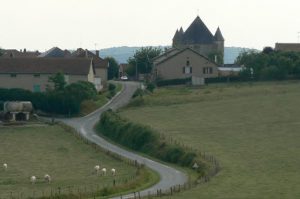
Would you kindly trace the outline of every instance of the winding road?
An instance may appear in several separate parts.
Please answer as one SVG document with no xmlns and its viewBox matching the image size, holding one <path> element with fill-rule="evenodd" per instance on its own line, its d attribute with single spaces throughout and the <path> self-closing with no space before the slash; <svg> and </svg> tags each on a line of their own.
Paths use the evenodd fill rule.
<svg viewBox="0 0 300 199">
<path fill-rule="evenodd" d="M 79 118 L 65 119 L 59 119 L 64 123 L 76 129 L 85 137 L 89 140 L 108 150 L 118 154 L 129 159 L 135 160 L 145 165 L 151 169 L 159 173 L 161 179 L 157 184 L 140 192 L 141 196 L 145 196 L 149 193 L 154 194 L 160 189 L 165 190 L 170 189 L 170 187 L 177 185 L 181 185 L 187 182 L 188 178 L 184 173 L 161 163 L 156 162 L 147 158 L 125 150 L 108 142 L 104 139 L 98 136 L 95 132 L 93 128 L 98 121 L 101 114 L 105 111 L 109 109 L 115 110 L 124 106 L 128 104 L 134 92 L 138 88 L 139 84 L 134 82 L 122 82 L 123 86 L 122 91 L 103 107 L 88 115 L 84 117 Z M 133 194 L 129 194 L 121 198 L 132 198 L 135 196 Z M 120 198 L 119 196 L 114 198 Z"/>
</svg>

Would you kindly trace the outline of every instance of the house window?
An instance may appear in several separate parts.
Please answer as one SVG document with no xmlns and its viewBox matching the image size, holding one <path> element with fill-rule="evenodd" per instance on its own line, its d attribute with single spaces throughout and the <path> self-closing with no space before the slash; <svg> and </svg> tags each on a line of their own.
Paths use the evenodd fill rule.
<svg viewBox="0 0 300 199">
<path fill-rule="evenodd" d="M 186 66 L 190 66 L 190 61 L 188 59 L 186 62 Z"/>
<path fill-rule="evenodd" d="M 17 76 L 17 74 L 12 74 L 10 75 L 12 78 L 16 78 Z"/>
<path fill-rule="evenodd" d="M 39 78 L 40 76 L 40 74 L 35 74 L 33 75 L 35 78 Z"/>
<path fill-rule="evenodd" d="M 192 67 L 188 66 L 184 67 L 183 68 L 183 74 L 192 74 Z"/>
<path fill-rule="evenodd" d="M 33 86 L 33 92 L 41 92 L 41 90 L 40 85 L 36 85 L 38 84 L 34 85 Z"/>
<path fill-rule="evenodd" d="M 213 68 L 211 67 L 204 67 L 203 70 L 203 74 L 212 74 L 213 72 Z"/>
</svg>

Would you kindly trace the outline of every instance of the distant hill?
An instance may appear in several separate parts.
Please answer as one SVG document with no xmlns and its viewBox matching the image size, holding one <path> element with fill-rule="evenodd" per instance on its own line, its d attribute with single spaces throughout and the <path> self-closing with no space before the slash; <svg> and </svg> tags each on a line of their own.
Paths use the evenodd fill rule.
<svg viewBox="0 0 300 199">
<path fill-rule="evenodd" d="M 128 58 L 134 55 L 135 51 L 141 48 L 142 47 L 130 47 L 125 46 L 121 47 L 115 47 L 103 49 L 100 50 L 100 56 L 104 58 L 105 57 L 109 57 L 107 56 L 113 57 L 120 63 L 127 63 Z M 225 47 L 224 58 L 224 63 L 227 64 L 234 63 L 235 60 L 240 53 L 244 51 L 248 51 L 252 49 L 237 47 Z M 168 46 L 155 46 L 163 49 L 166 47 L 170 47 Z"/>
</svg>

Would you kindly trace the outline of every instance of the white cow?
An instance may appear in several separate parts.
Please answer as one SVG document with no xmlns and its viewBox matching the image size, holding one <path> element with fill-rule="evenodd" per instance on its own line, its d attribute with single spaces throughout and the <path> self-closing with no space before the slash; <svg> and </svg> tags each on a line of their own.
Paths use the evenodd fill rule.
<svg viewBox="0 0 300 199">
<path fill-rule="evenodd" d="M 47 174 L 45 174 L 44 177 L 45 182 L 49 183 L 50 185 L 51 180 L 51 176 Z"/>
<path fill-rule="evenodd" d="M 30 182 L 33 184 L 35 184 L 37 178 L 35 176 L 31 176 L 30 178 Z"/>
</svg>

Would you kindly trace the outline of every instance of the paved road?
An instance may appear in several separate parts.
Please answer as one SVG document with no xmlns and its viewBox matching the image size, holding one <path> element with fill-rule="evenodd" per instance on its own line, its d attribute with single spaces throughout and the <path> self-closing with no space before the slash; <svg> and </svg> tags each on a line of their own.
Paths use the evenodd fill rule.
<svg viewBox="0 0 300 199">
<path fill-rule="evenodd" d="M 103 107 L 94 112 L 87 116 L 79 118 L 65 119 L 62 120 L 64 123 L 78 130 L 84 137 L 106 149 L 125 157 L 139 162 L 144 164 L 148 167 L 159 173 L 161 178 L 160 182 L 149 188 L 145 190 L 141 191 L 141 195 L 147 195 L 149 192 L 154 194 L 158 189 L 166 190 L 175 185 L 184 184 L 188 180 L 187 176 L 183 173 L 175 169 L 163 164 L 154 161 L 123 149 L 108 142 L 96 134 L 93 129 L 94 126 L 99 119 L 100 115 L 105 111 L 109 109 L 115 110 L 126 105 L 129 101 L 134 92 L 138 86 L 138 84 L 133 82 L 123 82 L 123 90 L 110 102 Z M 134 195 L 130 194 L 122 198 L 132 198 Z M 120 198 L 119 196 L 115 198 Z"/>
</svg>

